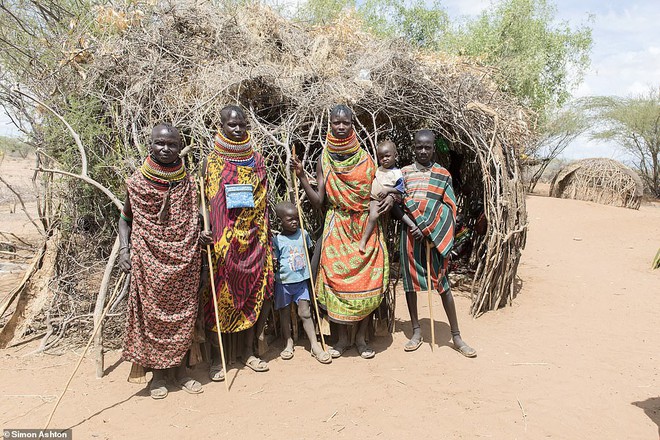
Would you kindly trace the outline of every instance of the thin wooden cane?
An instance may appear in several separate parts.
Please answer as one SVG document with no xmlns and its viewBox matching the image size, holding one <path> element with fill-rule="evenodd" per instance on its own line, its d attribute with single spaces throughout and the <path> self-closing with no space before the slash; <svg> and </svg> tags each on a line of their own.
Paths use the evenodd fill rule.
<svg viewBox="0 0 660 440">
<path fill-rule="evenodd" d="M 426 249 L 427 281 L 428 300 L 430 317 L 431 333 L 431 350 L 434 351 L 435 341 L 434 320 L 433 316 L 432 295 L 432 288 L 431 281 L 432 283 L 431 274 L 431 249 L 433 245 L 432 243 L 427 243 Z"/>
<path fill-rule="evenodd" d="M 214 279 L 213 268 L 210 245 L 206 245 L 209 270 L 210 281 L 215 312 L 214 314 L 221 357 L 221 360 L 225 377 L 224 379 L 226 391 L 229 392 L 229 386 L 228 371 L 226 367 L 226 363 L 223 344 L 218 315 L 218 305 L 216 293 L 216 289 Z M 199 177 L 200 187 L 200 193 L 202 204 L 204 227 L 204 232 L 209 232 L 209 221 L 206 208 L 206 198 L 204 188 L 204 181 L 203 177 Z"/>
<path fill-rule="evenodd" d="M 319 322 L 319 331 L 321 338 L 322 347 L 323 351 L 326 351 L 326 346 L 324 337 L 320 322 L 321 316 L 319 312 L 316 295 L 315 284 L 312 274 L 312 267 L 309 255 L 309 251 L 307 247 L 306 234 L 304 226 L 301 206 L 299 197 L 297 177 L 295 171 L 292 175 L 294 194 L 299 220 L 307 264 L 310 275 L 310 280 L 312 291 L 312 301 L 314 305 L 316 315 Z M 295 145 L 292 146 L 292 156 L 296 157 Z"/>
<path fill-rule="evenodd" d="M 119 290 L 123 283 L 126 273 L 122 273 L 114 288 L 112 295 L 104 309 L 102 314 L 95 327 L 79 359 L 64 388 L 50 414 L 44 427 L 44 429 L 48 429 L 55 412 L 63 398 L 67 390 L 83 360 L 99 329 L 102 328 L 103 321 L 115 298 Z"/>
</svg>

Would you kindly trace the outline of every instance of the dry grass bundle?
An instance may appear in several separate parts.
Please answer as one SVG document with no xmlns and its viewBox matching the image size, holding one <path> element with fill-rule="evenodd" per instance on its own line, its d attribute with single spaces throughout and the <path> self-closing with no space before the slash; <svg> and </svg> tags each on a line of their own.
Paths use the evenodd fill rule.
<svg viewBox="0 0 660 440">
<path fill-rule="evenodd" d="M 290 179 L 288 165 L 294 144 L 308 172 L 313 173 L 327 129 L 329 108 L 338 103 L 349 104 L 355 111 L 357 132 L 363 146 L 375 156 L 375 145 L 388 136 L 398 144 L 402 165 L 411 162 L 412 133 L 419 128 L 431 128 L 443 137 L 454 154 L 460 156 L 460 199 L 465 207 L 473 200 L 483 201 L 489 232 L 474 246 L 475 266 L 472 313 L 476 316 L 512 301 L 516 271 L 526 237 L 527 219 L 518 156 L 532 136 L 528 126 L 528 113 L 497 88 L 491 71 L 467 60 L 416 50 L 404 41 L 379 39 L 360 31 L 360 25 L 350 14 L 331 27 L 306 27 L 284 19 L 266 7 L 255 5 L 234 8 L 206 2 L 182 1 L 151 6 L 138 2 L 109 11 L 108 7 L 91 11 L 87 26 L 81 22 L 70 30 L 64 52 L 83 51 L 86 56 L 68 64 L 46 80 L 43 90 L 66 90 L 99 103 L 97 117 L 112 135 L 103 145 L 85 146 L 98 159 L 116 161 L 109 167 L 117 180 L 126 178 L 143 157 L 151 128 L 158 122 L 168 121 L 180 128 L 191 151 L 192 167 L 211 147 L 212 137 L 218 126 L 220 109 L 227 104 L 240 104 L 248 111 L 253 137 L 269 165 L 272 203 L 288 197 Z M 309 224 L 318 225 L 320 220 L 307 213 Z M 449 155 L 440 155 L 441 162 L 448 167 Z"/>
<path fill-rule="evenodd" d="M 639 176 L 630 168 L 614 160 L 603 158 L 593 158 L 577 161 L 560 170 L 552 180 L 550 191 L 551 196 L 561 198 L 569 198 L 634 209 L 639 209 L 643 193 L 643 184 Z"/>
</svg>

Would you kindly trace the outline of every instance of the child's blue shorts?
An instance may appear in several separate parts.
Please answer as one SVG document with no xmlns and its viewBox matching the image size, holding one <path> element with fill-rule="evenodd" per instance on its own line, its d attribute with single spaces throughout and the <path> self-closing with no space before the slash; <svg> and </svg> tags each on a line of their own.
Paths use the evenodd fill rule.
<svg viewBox="0 0 660 440">
<path fill-rule="evenodd" d="M 297 305 L 300 300 L 305 300 L 309 301 L 310 299 L 308 284 L 308 280 L 304 280 L 299 282 L 287 284 L 275 283 L 275 309 L 278 310 L 288 306 L 293 300 Z"/>
</svg>

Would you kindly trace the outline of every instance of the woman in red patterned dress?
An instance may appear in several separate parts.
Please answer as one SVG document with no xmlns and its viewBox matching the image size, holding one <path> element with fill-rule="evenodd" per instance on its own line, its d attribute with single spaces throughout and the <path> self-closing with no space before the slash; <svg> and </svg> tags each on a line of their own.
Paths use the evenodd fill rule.
<svg viewBox="0 0 660 440">
<path fill-rule="evenodd" d="M 140 168 L 127 181 L 127 197 L 119 221 L 120 254 L 119 263 L 122 270 L 132 274 L 128 303 L 127 322 L 122 358 L 152 370 L 153 376 L 150 386 L 150 396 L 155 399 L 162 399 L 169 393 L 166 384 L 167 373 L 172 373 L 178 386 L 190 393 L 197 394 L 203 391 L 200 383 L 186 375 L 184 360 L 193 340 L 193 333 L 198 311 L 198 295 L 201 259 L 200 240 L 205 243 L 210 241 L 208 236 L 200 233 L 198 202 L 198 192 L 193 178 L 187 174 L 179 154 L 181 150 L 181 138 L 177 128 L 167 124 L 160 124 L 153 128 L 149 155 Z"/>
</svg>

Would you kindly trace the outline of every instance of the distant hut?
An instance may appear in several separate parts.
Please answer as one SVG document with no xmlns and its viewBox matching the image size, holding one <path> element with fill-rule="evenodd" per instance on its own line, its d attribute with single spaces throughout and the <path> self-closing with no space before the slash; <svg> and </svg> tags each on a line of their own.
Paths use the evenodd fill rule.
<svg viewBox="0 0 660 440">
<path fill-rule="evenodd" d="M 617 161 L 604 158 L 590 158 L 574 162 L 560 170 L 552 180 L 550 191 L 550 196 L 560 198 L 569 198 L 634 209 L 639 209 L 643 192 L 643 183 L 635 171 Z"/>
</svg>

